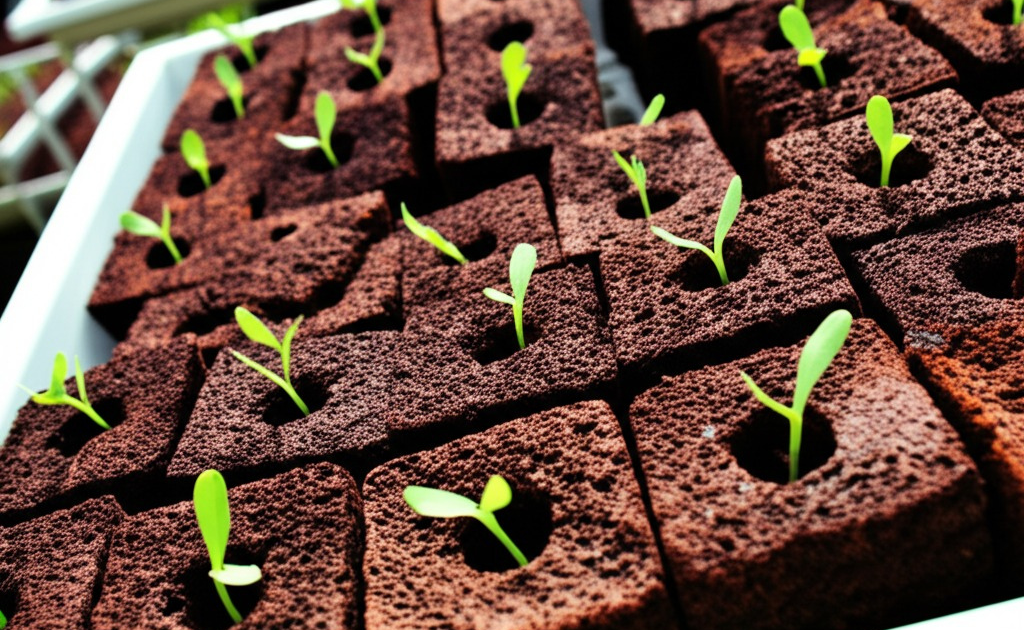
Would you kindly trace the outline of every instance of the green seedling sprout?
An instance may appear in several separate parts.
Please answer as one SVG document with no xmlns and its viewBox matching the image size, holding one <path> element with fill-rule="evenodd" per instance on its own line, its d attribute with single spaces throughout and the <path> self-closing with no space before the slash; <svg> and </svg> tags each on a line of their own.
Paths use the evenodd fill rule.
<svg viewBox="0 0 1024 630">
<path fill-rule="evenodd" d="M 291 343 L 304 317 L 300 315 L 287 330 L 282 339 L 278 340 L 262 321 L 246 309 L 242 307 L 236 307 L 235 312 L 236 321 L 245 335 L 252 341 L 271 348 L 277 351 L 281 356 L 283 378 L 239 352 L 232 350 L 233 356 L 246 365 L 267 378 L 283 389 L 295 403 L 304 415 L 308 416 L 310 412 L 308 407 L 293 387 L 290 377 L 290 355 Z"/>
<path fill-rule="evenodd" d="M 789 448 L 789 482 L 795 481 L 798 475 L 804 411 L 812 389 L 843 347 L 852 323 L 852 316 L 849 311 L 841 309 L 830 314 L 807 340 L 799 358 L 792 406 L 788 407 L 774 400 L 761 390 L 747 374 L 741 371 L 741 376 L 758 401 L 788 420 L 790 425 Z"/>
<path fill-rule="evenodd" d="M 366 13 L 371 23 L 373 29 L 375 33 L 379 33 L 384 29 L 377 10 L 376 0 L 341 0 L 342 9 L 349 9 L 354 10 L 363 9 Z"/>
<path fill-rule="evenodd" d="M 663 94 L 657 94 L 652 100 L 645 111 L 639 123 L 642 126 L 648 126 L 654 124 L 657 120 L 661 113 L 665 103 L 665 98 Z"/>
<path fill-rule="evenodd" d="M 228 564 L 224 562 L 230 530 L 230 511 L 227 490 L 223 476 L 217 470 L 209 469 L 201 473 L 195 481 L 193 499 L 195 513 L 199 528 L 210 557 L 211 569 L 208 573 L 225 608 L 234 623 L 240 623 L 243 619 L 227 593 L 226 585 L 235 586 L 245 586 L 253 584 L 263 578 L 260 568 L 255 565 L 240 565 Z"/>
<path fill-rule="evenodd" d="M 0 630 L 2 630 L 6 627 L 8 622 L 6 616 L 0 610 Z"/>
<path fill-rule="evenodd" d="M 242 35 L 237 33 L 235 29 L 228 25 L 221 16 L 213 13 L 209 15 L 209 21 L 222 35 L 236 46 L 241 51 L 247 62 L 250 68 L 254 68 L 258 61 L 253 43 L 254 37 L 250 35 Z"/>
<path fill-rule="evenodd" d="M 657 226 L 652 225 L 650 229 L 657 236 L 677 247 L 699 250 L 710 258 L 717 270 L 723 287 L 729 283 L 723 253 L 724 240 L 739 211 L 742 198 L 742 184 L 740 176 L 734 176 L 731 181 L 722 204 L 715 231 L 713 250 L 695 241 L 680 238 Z"/>
<path fill-rule="evenodd" d="M 319 91 L 315 103 L 315 117 L 319 138 L 308 136 L 292 136 L 278 133 L 274 136 L 284 146 L 293 150 L 306 150 L 318 147 L 322 150 L 333 167 L 337 168 L 339 163 L 331 145 L 331 138 L 336 118 L 336 106 L 330 94 L 325 91 Z"/>
<path fill-rule="evenodd" d="M 162 213 L 162 220 L 159 225 L 147 217 L 130 210 L 123 213 L 120 217 L 120 224 L 125 231 L 140 236 L 160 239 L 168 250 L 176 264 L 180 264 L 183 258 L 171 235 L 171 215 L 169 207 L 165 203 Z"/>
<path fill-rule="evenodd" d="M 244 90 L 243 83 L 241 78 L 231 61 L 224 55 L 219 55 L 214 60 L 213 67 L 216 77 L 225 90 L 233 106 L 237 119 L 241 120 L 245 118 L 244 102 L 243 104 Z"/>
<path fill-rule="evenodd" d="M 447 240 L 435 229 L 424 225 L 417 221 L 409 212 L 405 203 L 401 202 L 400 207 L 403 221 L 413 234 L 434 246 L 444 254 L 454 259 L 461 264 L 465 265 L 469 262 L 466 258 L 454 244 Z"/>
<path fill-rule="evenodd" d="M 369 54 L 362 53 L 347 45 L 344 52 L 348 60 L 369 69 L 375 78 L 378 84 L 382 82 L 384 78 L 383 74 L 380 68 L 379 61 L 384 48 L 386 35 L 384 29 L 376 30 L 374 43 Z"/>
<path fill-rule="evenodd" d="M 893 115 L 890 103 L 884 96 L 876 95 L 871 97 L 866 107 L 866 119 L 869 130 L 881 154 L 881 187 L 888 187 L 893 159 L 912 142 L 912 137 L 905 134 L 895 134 Z"/>
<path fill-rule="evenodd" d="M 412 510 L 419 515 L 435 518 L 450 518 L 469 517 L 474 518 L 486 527 L 505 547 L 521 567 L 528 565 L 528 560 L 503 530 L 495 517 L 494 512 L 508 506 L 512 499 L 512 491 L 506 480 L 498 475 L 492 475 L 488 481 L 482 493 L 479 503 L 458 494 L 438 489 L 419 486 L 407 486 L 403 492 L 403 498 Z"/>
<path fill-rule="evenodd" d="M 786 5 L 779 14 L 779 23 L 781 31 L 786 39 L 798 52 L 798 65 L 802 67 L 812 67 L 822 87 L 827 87 L 826 78 L 821 63 L 828 51 L 816 46 L 814 35 L 808 19 L 800 6 Z"/>
<path fill-rule="evenodd" d="M 181 137 L 180 144 L 181 153 L 187 165 L 199 174 L 204 184 L 205 188 L 209 189 L 212 184 L 211 178 L 209 170 L 210 166 L 207 157 L 204 144 L 198 133 L 194 130 L 190 128 L 184 131 Z"/>
<path fill-rule="evenodd" d="M 527 53 L 526 47 L 520 42 L 510 42 L 503 50 L 501 58 L 501 69 L 506 84 L 512 124 L 515 129 L 520 128 L 520 121 L 518 107 L 518 99 L 527 80 L 532 70 L 532 65 L 526 63 Z"/>
<path fill-rule="evenodd" d="M 523 326 L 523 309 L 528 285 L 536 265 L 537 255 L 536 249 L 531 244 L 521 243 L 515 247 L 510 260 L 509 274 L 513 295 L 509 295 L 489 287 L 483 290 L 484 295 L 493 300 L 512 306 L 515 328 L 520 349 L 525 349 L 526 345 Z"/>
<path fill-rule="evenodd" d="M 1012 0 L 1013 11 L 1012 24 L 1016 26 L 1021 24 L 1022 20 L 1022 11 L 1024 11 L 1024 0 Z"/>
<path fill-rule="evenodd" d="M 54 362 L 49 389 L 42 393 L 36 393 L 22 385 L 22 389 L 29 393 L 32 401 L 42 405 L 65 405 L 70 406 L 86 415 L 104 430 L 110 430 L 110 426 L 96 411 L 89 401 L 86 389 L 84 375 L 77 357 L 74 358 L 75 377 L 79 400 L 68 394 L 64 386 L 64 382 L 67 372 L 67 361 L 64 353 L 57 353 Z"/>
<path fill-rule="evenodd" d="M 631 155 L 630 161 L 627 161 L 618 151 L 613 151 L 612 154 L 618 164 L 637 188 L 646 220 L 651 218 L 651 212 L 647 192 L 647 175 L 645 166 L 635 155 Z"/>
</svg>

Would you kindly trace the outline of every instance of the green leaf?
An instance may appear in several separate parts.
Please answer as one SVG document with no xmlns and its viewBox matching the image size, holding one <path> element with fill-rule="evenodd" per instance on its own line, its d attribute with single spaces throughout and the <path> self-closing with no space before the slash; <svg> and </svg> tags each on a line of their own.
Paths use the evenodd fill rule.
<svg viewBox="0 0 1024 630">
<path fill-rule="evenodd" d="M 701 251 L 711 257 L 713 252 L 701 243 L 694 241 L 678 237 L 658 226 L 651 225 L 650 229 L 655 235 L 673 245 L 679 247 Z"/>
<path fill-rule="evenodd" d="M 827 50 L 825 49 L 815 47 L 803 50 L 799 52 L 797 61 L 799 66 L 804 67 L 817 67 L 822 61 L 827 54 Z"/>
<path fill-rule="evenodd" d="M 912 136 L 905 134 L 893 134 L 890 150 L 892 157 L 894 157 L 906 148 L 913 140 Z"/>
<path fill-rule="evenodd" d="M 192 129 L 186 129 L 183 133 L 181 138 L 180 145 L 182 155 L 187 165 L 200 174 L 207 189 L 211 186 L 209 171 L 209 164 L 207 158 L 203 141 L 197 132 Z"/>
<path fill-rule="evenodd" d="M 275 336 L 262 321 L 245 308 L 238 306 L 234 312 L 237 323 L 245 335 L 251 340 L 255 342 L 272 348 L 280 352 L 281 350 L 281 344 Z"/>
<path fill-rule="evenodd" d="M 84 376 L 84 374 L 77 356 L 75 356 L 74 359 L 75 375 L 76 385 L 80 400 L 87 405 L 90 405 L 88 398 Z"/>
<path fill-rule="evenodd" d="M 521 304 L 524 302 L 529 282 L 536 265 L 537 257 L 536 249 L 532 245 L 525 243 L 520 243 L 515 247 L 510 260 L 510 266 L 509 277 L 515 301 Z"/>
<path fill-rule="evenodd" d="M 283 338 L 281 345 L 280 352 L 284 377 L 286 382 L 290 383 L 290 353 L 292 340 L 304 318 L 304 315 L 299 315 L 287 330 Z"/>
<path fill-rule="evenodd" d="M 786 40 L 799 52 L 809 49 L 816 48 L 815 40 L 809 20 L 801 9 L 792 5 L 787 5 L 779 13 L 779 22 L 780 28 Z"/>
<path fill-rule="evenodd" d="M 128 232 L 140 236 L 147 237 L 160 238 L 162 234 L 160 227 L 157 223 L 147 217 L 130 210 L 121 214 L 119 219 L 121 227 Z"/>
<path fill-rule="evenodd" d="M 489 479 L 482 493 L 479 505 L 480 509 L 489 512 L 493 512 L 501 509 L 509 505 L 512 499 L 512 492 L 511 488 L 505 479 L 499 475 L 493 475 Z"/>
<path fill-rule="evenodd" d="M 236 118 L 240 119 L 244 118 L 244 107 L 243 103 L 244 89 L 242 80 L 232 63 L 227 56 L 221 54 L 216 57 L 213 64 L 215 74 L 231 101 L 236 114 Z"/>
<path fill-rule="evenodd" d="M 631 163 L 635 181 L 638 188 L 646 189 L 647 177 L 647 172 L 644 163 L 638 159 L 635 155 L 631 155 Z"/>
<path fill-rule="evenodd" d="M 642 126 L 647 126 L 655 123 L 660 115 L 665 103 L 665 98 L 663 94 L 657 94 L 652 100 L 648 106 L 639 123 Z"/>
<path fill-rule="evenodd" d="M 520 42 L 509 42 L 502 52 L 501 63 L 501 68 L 508 90 L 509 100 L 513 102 L 517 100 L 532 70 L 532 65 L 526 64 L 527 48 Z"/>
<path fill-rule="evenodd" d="M 3 630 L 7 625 L 8 621 L 6 617 L 3 613 L 4 612 L 0 611 L 0 630 Z"/>
<path fill-rule="evenodd" d="M 441 518 L 468 517 L 475 517 L 479 507 L 477 503 L 458 494 L 433 488 L 418 486 L 407 486 L 403 492 L 403 498 L 413 511 L 422 516 Z"/>
<path fill-rule="evenodd" d="M 805 9 L 805 0 L 795 0 L 794 5 L 803 12 Z"/>
<path fill-rule="evenodd" d="M 720 255 L 723 250 L 724 241 L 729 230 L 733 224 L 737 216 L 740 209 L 742 198 L 742 179 L 738 176 L 734 176 L 731 180 L 724 198 L 722 204 L 716 227 L 714 242 L 714 252 Z"/>
<path fill-rule="evenodd" d="M 492 300 L 510 305 L 515 305 L 515 298 L 498 290 L 489 287 L 482 290 L 484 295 Z"/>
<path fill-rule="evenodd" d="M 163 203 L 162 210 L 161 223 L 159 227 L 159 235 L 161 238 L 166 237 L 170 237 L 171 224 L 172 218 L 170 209 L 167 203 Z"/>
<path fill-rule="evenodd" d="M 325 143 L 329 146 L 330 141 L 336 119 L 336 107 L 332 97 L 327 91 L 321 90 L 318 94 L 315 103 L 315 115 L 316 123 L 321 143 Z"/>
<path fill-rule="evenodd" d="M 635 172 L 632 164 L 625 159 L 618 151 L 612 151 L 613 156 L 620 167 L 627 175 L 628 178 L 636 184 L 637 181 Z"/>
<path fill-rule="evenodd" d="M 788 418 L 790 417 L 791 411 L 788 407 L 776 401 L 765 393 L 745 372 L 741 371 L 740 375 L 757 400 L 770 409 Z"/>
<path fill-rule="evenodd" d="M 409 212 L 405 203 L 401 201 L 400 208 L 403 222 L 414 235 L 431 244 L 444 254 L 456 260 L 461 264 L 467 264 L 468 261 L 456 246 L 445 238 L 433 228 L 425 226 L 416 220 Z"/>
<path fill-rule="evenodd" d="M 320 146 L 320 139 L 310 136 L 292 136 L 280 133 L 276 133 L 275 138 L 278 142 L 287 148 L 294 150 L 306 150 L 318 147 Z"/>
<path fill-rule="evenodd" d="M 792 409 L 801 418 L 812 389 L 844 345 L 852 323 L 852 315 L 848 310 L 840 309 L 830 314 L 809 338 L 803 349 L 798 363 L 797 376 Z"/>
<path fill-rule="evenodd" d="M 209 469 L 200 474 L 194 485 L 193 501 L 197 521 L 211 560 L 211 565 L 214 570 L 224 569 L 224 561 L 230 529 L 230 512 L 226 484 L 224 478 L 217 470 Z"/>
<path fill-rule="evenodd" d="M 894 128 L 893 113 L 889 102 L 884 96 L 874 95 L 868 101 L 865 113 L 868 128 L 875 142 L 883 156 L 889 153 L 893 142 Z"/>
<path fill-rule="evenodd" d="M 57 353 L 54 360 L 53 370 L 52 370 L 50 387 L 45 394 L 49 396 L 66 396 L 66 391 L 64 385 L 67 373 L 67 361 L 64 353 Z"/>
<path fill-rule="evenodd" d="M 344 53 L 346 57 L 349 61 L 365 67 L 370 68 L 373 62 L 370 56 L 360 52 L 349 46 L 345 46 Z"/>
<path fill-rule="evenodd" d="M 207 573 L 211 578 L 217 581 L 230 586 L 245 586 L 256 583 L 262 579 L 262 573 L 259 567 L 255 565 L 242 565 L 224 564 L 222 569 L 212 569 Z"/>
<path fill-rule="evenodd" d="M 236 351 L 232 350 L 232 354 L 236 359 L 257 372 L 283 389 L 288 391 L 290 387 L 284 379 L 265 367 L 246 356 Z"/>
</svg>

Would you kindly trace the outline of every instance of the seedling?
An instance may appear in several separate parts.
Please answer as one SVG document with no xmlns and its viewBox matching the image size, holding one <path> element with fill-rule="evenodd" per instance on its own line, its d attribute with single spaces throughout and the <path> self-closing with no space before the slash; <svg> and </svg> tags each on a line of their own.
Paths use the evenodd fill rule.
<svg viewBox="0 0 1024 630">
<path fill-rule="evenodd" d="M 263 578 L 260 568 L 255 565 L 240 565 L 228 564 L 224 562 L 230 530 L 230 510 L 226 484 L 222 475 L 217 470 L 209 469 L 201 473 L 195 481 L 193 499 L 196 518 L 210 558 L 211 569 L 208 573 L 225 608 L 234 623 L 240 623 L 243 619 L 227 593 L 226 585 L 235 586 L 245 586 L 253 584 Z"/>
<path fill-rule="evenodd" d="M 613 150 L 612 154 L 618 164 L 637 188 L 646 220 L 651 218 L 651 212 L 647 192 L 647 174 L 644 164 L 635 155 L 631 155 L 630 161 L 626 161 L 619 152 Z"/>
<path fill-rule="evenodd" d="M 350 46 L 346 46 L 345 50 L 345 54 L 348 60 L 352 62 L 363 66 L 370 70 L 378 84 L 383 81 L 383 74 L 379 64 L 379 61 L 385 45 L 385 31 L 382 29 L 376 31 L 374 43 L 369 54 L 365 54 L 357 51 Z"/>
<path fill-rule="evenodd" d="M 447 240 L 435 229 L 424 225 L 418 222 L 409 212 L 404 201 L 400 205 L 402 217 L 405 224 L 413 234 L 434 246 L 444 254 L 454 259 L 461 264 L 465 265 L 469 262 L 466 258 L 454 244 Z"/>
<path fill-rule="evenodd" d="M 262 321 L 243 307 L 236 307 L 235 312 L 236 321 L 243 332 L 250 340 L 276 350 L 281 356 L 283 378 L 265 367 L 236 351 L 231 351 L 235 358 L 267 378 L 283 389 L 295 403 L 304 415 L 308 416 L 310 412 L 308 407 L 293 387 L 290 377 L 290 352 L 292 340 L 304 317 L 300 315 L 287 330 L 282 339 L 278 340 Z"/>
<path fill-rule="evenodd" d="M 781 11 L 779 15 L 779 24 L 784 37 L 798 52 L 798 65 L 802 67 L 812 67 L 822 87 L 827 87 L 826 78 L 821 63 L 828 51 L 816 46 L 814 35 L 808 19 L 801 6 L 787 5 Z"/>
<path fill-rule="evenodd" d="M 64 386 L 64 382 L 67 372 L 67 362 L 64 353 L 57 353 L 54 362 L 49 389 L 42 393 L 36 393 L 22 385 L 22 389 L 29 393 L 33 402 L 43 405 L 65 405 L 70 406 L 86 415 L 104 430 L 110 430 L 110 426 L 96 411 L 89 401 L 86 389 L 84 375 L 77 357 L 75 357 L 75 377 L 79 400 L 68 394 Z"/>
<path fill-rule="evenodd" d="M 701 251 L 710 258 L 717 270 L 723 286 L 729 283 L 723 255 L 723 246 L 725 238 L 739 211 L 742 197 L 742 183 L 740 177 L 734 176 L 731 181 L 722 204 L 715 231 L 713 251 L 698 242 L 680 238 L 657 226 L 652 225 L 650 229 L 655 235 L 676 246 Z"/>
<path fill-rule="evenodd" d="M 642 126 L 648 126 L 654 124 L 660 115 L 665 103 L 665 98 L 663 94 L 657 94 L 652 100 L 645 111 L 639 123 Z"/>
<path fill-rule="evenodd" d="M 866 109 L 866 121 L 871 134 L 881 153 L 881 187 L 888 187 L 893 159 L 912 142 L 912 137 L 905 134 L 895 134 L 893 115 L 890 103 L 884 96 L 874 95 L 868 102 Z"/>
<path fill-rule="evenodd" d="M 741 371 L 741 376 L 758 401 L 788 420 L 790 425 L 789 448 L 789 482 L 796 481 L 798 474 L 803 422 L 806 405 L 812 389 L 844 345 L 852 323 L 852 316 L 849 311 L 841 309 L 830 314 L 807 340 L 799 358 L 792 406 L 788 407 L 774 400 L 761 390 L 747 374 Z"/>
<path fill-rule="evenodd" d="M 526 345 L 523 326 L 523 310 L 526 293 L 529 282 L 536 265 L 537 255 L 536 249 L 531 244 L 521 243 L 515 247 L 510 260 L 510 269 L 509 274 L 513 295 L 509 295 L 489 287 L 483 290 L 484 295 L 489 298 L 512 306 L 515 328 L 520 349 L 524 349 Z"/>
<path fill-rule="evenodd" d="M 229 59 L 224 55 L 219 55 L 214 59 L 213 68 L 218 80 L 224 88 L 233 106 L 237 119 L 244 119 L 245 113 L 243 100 L 244 94 L 244 89 L 242 80 L 240 76 Z"/>
<path fill-rule="evenodd" d="M 130 233 L 140 236 L 160 239 L 169 251 L 176 264 L 180 264 L 183 258 L 170 233 L 171 227 L 171 214 L 169 208 L 165 203 L 163 207 L 162 220 L 160 225 L 146 217 L 130 210 L 123 213 L 120 217 L 120 223 L 123 229 Z"/>
<path fill-rule="evenodd" d="M 184 131 L 181 137 L 180 144 L 181 153 L 187 165 L 199 174 L 204 184 L 205 188 L 209 189 L 212 184 L 209 170 L 210 166 L 207 157 L 204 144 L 198 133 L 194 130 L 190 128 Z"/>
<path fill-rule="evenodd" d="M 318 147 L 322 150 L 333 167 L 337 168 L 339 163 L 331 145 L 331 138 L 336 120 L 336 106 L 330 94 L 325 91 L 319 91 L 315 103 L 315 117 L 319 138 L 308 136 L 292 136 L 278 133 L 274 136 L 282 145 L 293 150 L 306 150 Z"/>
<path fill-rule="evenodd" d="M 377 10 L 376 0 L 341 0 L 341 4 L 344 9 L 349 9 L 356 10 L 361 8 L 365 11 L 371 23 L 373 29 L 375 33 L 379 33 L 384 29 Z"/>
<path fill-rule="evenodd" d="M 0 630 L 3 630 L 7 625 L 7 619 L 5 615 L 1 612 L 0 613 Z"/>
<path fill-rule="evenodd" d="M 532 65 L 526 63 L 527 51 L 524 45 L 520 42 L 511 42 L 502 50 L 501 69 L 506 85 L 511 117 L 513 128 L 519 129 L 520 125 L 520 120 L 518 108 L 518 99 L 527 80 L 532 70 Z"/>
<path fill-rule="evenodd" d="M 1024 0 L 1012 0 L 1013 10 L 1012 25 L 1020 25 L 1022 21 L 1022 11 L 1024 11 Z"/>
<path fill-rule="evenodd" d="M 236 32 L 237 27 L 229 26 L 218 14 L 210 14 L 209 19 L 212 24 L 222 35 L 236 46 L 242 53 L 248 64 L 249 68 L 254 68 L 258 61 L 253 43 L 254 37 L 250 35 L 243 35 Z"/>
<path fill-rule="evenodd" d="M 474 518 L 484 525 L 505 547 L 521 567 L 528 565 L 528 560 L 503 530 L 495 517 L 494 512 L 508 506 L 512 499 L 512 491 L 506 480 L 498 475 L 492 475 L 488 481 L 482 493 L 479 503 L 458 494 L 438 489 L 419 486 L 407 486 L 403 492 L 403 498 L 413 511 L 420 515 L 435 518 L 450 518 L 469 517 Z"/>
</svg>

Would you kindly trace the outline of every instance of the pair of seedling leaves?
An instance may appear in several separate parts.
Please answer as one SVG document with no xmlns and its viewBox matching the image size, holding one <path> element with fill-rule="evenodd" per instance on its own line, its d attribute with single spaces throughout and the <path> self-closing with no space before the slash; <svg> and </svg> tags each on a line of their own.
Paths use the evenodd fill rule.
<svg viewBox="0 0 1024 630">
<path fill-rule="evenodd" d="M 74 358 L 75 378 L 79 398 L 75 398 L 68 393 L 64 385 L 67 374 L 67 359 L 63 353 L 57 353 L 54 361 L 50 386 L 45 392 L 37 393 L 22 385 L 22 389 L 29 393 L 32 401 L 41 405 L 67 405 L 86 415 L 104 430 L 110 430 L 110 426 L 95 410 L 89 400 L 86 388 L 85 379 L 78 357 Z"/>
<path fill-rule="evenodd" d="M 385 44 L 385 31 L 377 9 L 376 0 L 341 0 L 341 4 L 344 9 L 356 10 L 361 9 L 365 11 L 371 23 L 375 36 L 374 44 L 368 54 L 359 52 L 352 48 L 347 46 L 344 51 L 347 59 L 370 70 L 378 84 L 382 82 L 384 77 L 380 65 L 380 60 Z"/>
<path fill-rule="evenodd" d="M 796 4 L 787 5 L 780 11 L 778 20 L 780 28 L 784 37 L 796 50 L 798 54 L 797 62 L 800 67 L 812 67 L 821 86 L 826 88 L 827 84 L 824 70 L 821 64 L 828 51 L 817 46 L 811 25 L 804 11 L 804 0 L 796 0 Z"/>
</svg>

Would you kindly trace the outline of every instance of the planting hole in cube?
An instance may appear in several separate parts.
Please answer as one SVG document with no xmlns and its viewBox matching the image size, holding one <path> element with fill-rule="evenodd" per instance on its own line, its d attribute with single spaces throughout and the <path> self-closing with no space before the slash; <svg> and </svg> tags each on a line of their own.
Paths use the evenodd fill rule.
<svg viewBox="0 0 1024 630">
<path fill-rule="evenodd" d="M 261 192 L 249 198 L 248 203 L 250 210 L 250 219 L 258 219 L 263 217 L 266 206 L 266 197 L 265 193 L 261 191 Z"/>
<path fill-rule="evenodd" d="M 932 162 L 930 156 L 922 152 L 912 143 L 895 157 L 892 164 L 889 187 L 896 188 L 926 177 L 932 169 Z M 879 177 L 882 166 L 881 154 L 873 143 L 853 160 L 850 166 L 851 173 L 862 183 L 873 188 L 879 188 Z"/>
<path fill-rule="evenodd" d="M 364 67 L 346 83 L 348 88 L 354 91 L 365 91 L 376 87 L 379 83 L 371 70 Z M 392 68 L 392 62 L 387 57 L 381 57 L 378 62 L 380 71 L 384 79 L 388 76 Z"/>
<path fill-rule="evenodd" d="M 82 449 L 87 442 L 106 431 L 84 413 L 77 412 L 47 439 L 47 446 L 57 450 L 65 457 L 73 457 Z M 92 405 L 95 411 L 113 428 L 123 422 L 125 415 L 121 400 L 113 399 L 103 399 Z"/>
<path fill-rule="evenodd" d="M 202 193 L 207 189 L 200 174 L 195 171 L 191 171 L 179 178 L 177 190 L 179 196 L 186 198 Z M 226 172 L 226 167 L 223 165 L 210 166 L 209 172 L 211 184 L 211 189 L 222 179 Z"/>
<path fill-rule="evenodd" d="M 304 415 L 287 393 L 281 387 L 274 387 L 263 399 L 259 405 L 264 409 L 261 419 L 272 426 L 279 427 L 295 420 L 302 419 Z M 328 393 L 322 385 L 304 377 L 293 378 L 293 386 L 300 397 L 309 408 L 311 414 L 322 408 L 328 398 Z"/>
<path fill-rule="evenodd" d="M 230 98 L 225 97 L 216 102 L 210 114 L 210 121 L 218 124 L 234 122 L 238 120 L 233 104 Z M 243 96 L 242 100 L 243 108 L 248 108 L 249 102 L 248 96 Z"/>
<path fill-rule="evenodd" d="M 534 27 L 531 21 L 519 21 L 502 26 L 491 34 L 487 41 L 488 46 L 493 50 L 500 52 L 509 44 L 516 41 L 524 43 L 531 37 L 534 32 Z"/>
<path fill-rule="evenodd" d="M 176 336 L 186 333 L 193 333 L 199 336 L 207 335 L 223 325 L 234 323 L 234 308 L 222 308 L 220 309 L 214 309 L 192 315 L 176 328 L 173 334 Z"/>
<path fill-rule="evenodd" d="M 993 299 L 1013 299 L 1013 283 L 1016 270 L 1016 251 L 1015 244 L 1008 241 L 986 244 L 964 252 L 954 268 L 955 278 L 968 290 Z"/>
<path fill-rule="evenodd" d="M 231 61 L 237 72 L 240 74 L 247 72 L 251 69 L 249 63 L 244 55 L 241 51 L 236 51 L 231 57 Z M 261 46 L 255 47 L 254 51 L 256 56 L 257 62 L 261 62 L 264 58 L 268 51 L 267 46 Z"/>
<path fill-rule="evenodd" d="M 198 630 L 226 630 L 234 625 L 217 593 L 213 582 L 208 574 L 210 567 L 209 559 L 205 556 L 196 558 L 195 562 L 181 577 L 185 598 L 183 602 L 179 596 L 169 596 L 164 605 L 165 611 L 186 610 L 187 626 Z M 250 585 L 242 587 L 227 586 L 231 600 L 244 620 L 260 600 L 264 587 L 264 580 L 260 580 Z M 229 546 L 225 558 L 225 563 L 241 565 L 254 564 L 263 567 L 266 560 L 267 552 L 254 553 L 246 549 Z"/>
<path fill-rule="evenodd" d="M 285 226 L 281 226 L 273 229 L 270 236 L 273 242 L 278 242 L 296 231 L 298 225 L 290 224 Z"/>
<path fill-rule="evenodd" d="M 989 4 L 982 12 L 983 17 L 990 22 L 1002 26 L 1013 26 L 1013 4 L 1008 0 L 992 0 Z"/>
<path fill-rule="evenodd" d="M 512 503 L 494 513 L 503 530 L 529 560 L 536 558 L 545 549 L 553 527 L 550 502 L 541 492 L 520 486 L 509 479 L 512 490 Z M 517 562 L 509 552 L 487 528 L 475 519 L 461 519 L 458 536 L 466 564 L 478 571 L 500 572 L 518 568 Z"/>
<path fill-rule="evenodd" d="M 731 451 L 738 464 L 756 478 L 780 484 L 789 483 L 789 448 L 790 426 L 786 418 L 768 408 L 760 408 L 752 413 L 749 420 L 731 441 Z M 809 405 L 804 413 L 798 474 L 799 478 L 825 464 L 835 452 L 836 444 L 830 421 Z"/>
<path fill-rule="evenodd" d="M 545 102 L 528 93 L 524 93 L 519 96 L 518 103 L 518 108 L 521 126 L 525 126 L 542 115 L 546 106 Z M 504 98 L 489 105 L 486 111 L 486 119 L 493 125 L 502 129 L 512 129 L 513 125 L 508 100 Z"/>
<path fill-rule="evenodd" d="M 465 257 L 470 262 L 481 260 L 492 254 L 497 249 L 497 241 L 495 236 L 490 233 L 486 233 L 468 244 L 464 245 L 458 245 L 459 250 Z M 456 266 L 460 264 L 457 260 L 444 254 L 438 250 L 435 250 L 435 255 L 441 264 L 449 266 Z"/>
<path fill-rule="evenodd" d="M 509 358 L 520 349 L 518 342 L 514 323 L 510 318 L 508 322 L 495 329 L 489 330 L 481 344 L 473 353 L 474 359 L 483 366 Z M 523 329 L 526 346 L 529 347 L 539 339 L 539 331 L 526 320 Z"/>
<path fill-rule="evenodd" d="M 372 22 L 366 14 L 362 13 L 359 17 L 353 19 L 350 25 L 350 32 L 353 37 L 358 38 L 375 34 Z M 377 5 L 377 14 L 382 26 L 386 26 L 390 23 L 391 11 L 389 7 Z"/>
<path fill-rule="evenodd" d="M 787 50 L 791 48 L 791 46 L 782 33 L 781 29 L 777 25 L 768 32 L 761 46 L 767 51 Z"/>
<path fill-rule="evenodd" d="M 619 216 L 627 220 L 644 219 L 645 215 L 641 199 L 635 188 L 631 188 L 626 195 L 620 199 L 616 206 L 616 211 Z M 674 192 L 666 190 L 653 189 L 647 191 L 648 200 L 652 215 L 673 205 L 679 200 L 680 195 Z"/>
<path fill-rule="evenodd" d="M 827 54 L 821 63 L 829 87 L 835 87 L 844 79 L 854 74 L 855 69 L 846 59 L 839 55 L 833 54 Z M 812 67 L 801 67 L 799 71 L 799 81 L 805 90 L 813 91 L 822 89 L 820 81 Z"/>
<path fill-rule="evenodd" d="M 15 618 L 19 604 L 19 597 L 15 581 L 7 574 L 0 574 L 0 611 L 6 619 L 9 625 Z"/>
<path fill-rule="evenodd" d="M 691 251 L 683 253 L 681 265 L 669 276 L 672 281 L 678 282 L 685 291 L 694 293 L 709 289 L 721 288 L 723 285 L 713 261 L 700 251 Z M 743 242 L 727 238 L 723 246 L 723 256 L 730 283 L 742 280 L 759 261 L 760 255 L 757 250 Z"/>
<path fill-rule="evenodd" d="M 348 133 L 338 132 L 331 135 L 331 147 L 338 161 L 339 166 L 344 164 L 351 159 L 354 149 L 356 138 Z M 334 167 L 322 150 L 316 149 L 307 152 L 304 165 L 308 169 L 317 173 L 328 173 L 333 171 Z"/>
<path fill-rule="evenodd" d="M 146 264 L 149 269 L 159 269 L 173 267 L 176 263 L 172 255 L 166 246 L 161 241 L 156 241 L 150 247 L 146 257 Z M 179 238 L 172 238 L 173 241 L 183 259 L 188 257 L 190 250 L 190 245 L 185 239 Z"/>
</svg>

